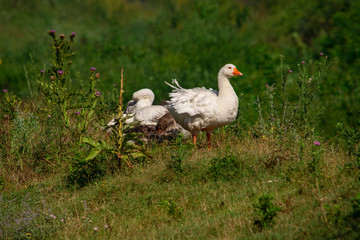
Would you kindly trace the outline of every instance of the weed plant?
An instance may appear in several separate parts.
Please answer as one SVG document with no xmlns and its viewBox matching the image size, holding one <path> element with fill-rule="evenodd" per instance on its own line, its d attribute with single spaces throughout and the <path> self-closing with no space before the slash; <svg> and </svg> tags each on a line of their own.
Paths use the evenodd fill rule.
<svg viewBox="0 0 360 240">
<path fill-rule="evenodd" d="M 123 70 L 121 70 L 120 92 L 119 97 L 118 117 L 114 120 L 115 124 L 110 126 L 110 135 L 111 143 L 109 144 L 104 141 L 100 140 L 97 142 L 90 138 L 83 138 L 81 141 L 91 146 L 92 148 L 89 154 L 85 160 L 91 160 L 95 158 L 98 154 L 102 152 L 106 152 L 116 156 L 117 161 L 117 165 L 119 169 L 125 164 L 129 167 L 133 167 L 134 160 L 141 158 L 147 157 L 147 152 L 142 141 L 137 134 L 129 131 L 135 125 L 133 124 L 125 125 L 126 115 L 125 117 L 122 109 L 123 105 L 123 87 L 124 83 L 123 74 Z"/>
<path fill-rule="evenodd" d="M 171 161 L 168 165 L 168 168 L 172 170 L 177 174 L 180 175 L 184 173 L 185 169 L 184 162 L 186 158 L 190 155 L 193 149 L 193 145 L 184 143 L 183 135 L 178 135 L 175 140 L 174 145 L 174 150 L 171 155 Z"/>
<path fill-rule="evenodd" d="M 177 206 L 176 202 L 172 200 L 160 200 L 158 204 L 167 211 L 167 213 L 172 219 L 177 220 L 181 218 L 183 214 L 184 209 L 181 207 Z"/>
<path fill-rule="evenodd" d="M 221 156 L 211 159 L 210 162 L 207 175 L 210 179 L 228 181 L 238 177 L 240 169 L 240 165 L 237 161 L 235 157 L 229 153 L 228 152 L 225 156 Z"/>
<path fill-rule="evenodd" d="M 269 227 L 275 222 L 275 219 L 274 219 L 282 208 L 277 206 L 272 202 L 273 198 L 269 195 L 264 195 L 260 197 L 259 197 L 257 202 L 258 203 L 254 204 L 254 208 L 256 215 L 254 222 L 254 224 L 258 227 L 261 232 L 264 228 Z"/>
</svg>

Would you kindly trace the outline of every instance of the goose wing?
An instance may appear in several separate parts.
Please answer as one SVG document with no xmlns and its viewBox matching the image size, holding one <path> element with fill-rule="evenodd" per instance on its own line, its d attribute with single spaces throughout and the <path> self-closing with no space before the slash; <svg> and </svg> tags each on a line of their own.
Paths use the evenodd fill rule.
<svg viewBox="0 0 360 240">
<path fill-rule="evenodd" d="M 165 82 L 174 89 L 169 95 L 170 97 L 170 101 L 168 101 L 168 107 L 177 114 L 182 115 L 180 114 L 185 114 L 191 117 L 198 115 L 205 116 L 212 116 L 216 117 L 218 113 L 217 102 L 217 92 L 211 89 L 210 90 L 203 87 L 199 88 L 187 89 L 180 87 L 176 80 L 172 80 L 174 85 Z"/>
<path fill-rule="evenodd" d="M 159 119 L 169 111 L 163 106 L 159 105 L 153 105 L 151 106 L 145 107 L 141 109 L 136 113 L 134 117 L 134 121 L 140 121 L 142 125 L 156 125 Z"/>
</svg>

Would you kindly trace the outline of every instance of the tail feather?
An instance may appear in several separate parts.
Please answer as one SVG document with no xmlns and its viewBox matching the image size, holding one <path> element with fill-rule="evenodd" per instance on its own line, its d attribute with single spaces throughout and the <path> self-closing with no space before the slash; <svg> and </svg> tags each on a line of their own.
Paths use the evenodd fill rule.
<svg viewBox="0 0 360 240">
<path fill-rule="evenodd" d="M 181 89 L 183 89 L 179 84 L 177 80 L 176 79 L 172 79 L 172 84 L 175 84 L 173 85 L 172 85 L 165 81 L 166 84 L 171 87 L 178 90 Z M 174 86 L 175 85 L 177 86 Z"/>
</svg>

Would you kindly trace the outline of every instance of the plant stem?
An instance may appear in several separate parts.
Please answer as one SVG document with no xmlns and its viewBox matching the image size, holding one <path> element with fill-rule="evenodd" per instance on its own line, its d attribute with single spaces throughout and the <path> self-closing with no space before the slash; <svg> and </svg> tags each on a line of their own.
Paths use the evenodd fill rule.
<svg viewBox="0 0 360 240">
<path fill-rule="evenodd" d="M 118 134 L 118 148 L 117 152 L 118 162 L 119 167 L 120 167 L 121 161 L 121 152 L 123 139 L 122 126 L 122 114 L 123 116 L 122 107 L 123 95 L 124 91 L 123 90 L 124 84 L 123 73 L 123 69 L 121 69 L 121 74 L 120 87 L 119 102 L 118 115 L 119 119 Z"/>
</svg>

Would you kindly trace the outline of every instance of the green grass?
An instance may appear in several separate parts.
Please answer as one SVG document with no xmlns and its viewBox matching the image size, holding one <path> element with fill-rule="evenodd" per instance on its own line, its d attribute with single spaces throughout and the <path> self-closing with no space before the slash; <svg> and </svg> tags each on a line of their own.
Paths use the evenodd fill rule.
<svg viewBox="0 0 360 240">
<path fill-rule="evenodd" d="M 200 144 L 200 149 L 191 149 L 191 156 L 184 158 L 183 165 L 185 169 L 180 175 L 170 166 L 172 159 L 171 154 L 177 146 L 168 143 L 155 147 L 157 152 L 151 162 L 136 165 L 131 171 L 109 174 L 92 184 L 80 189 L 66 187 L 62 172 L 49 176 L 37 183 L 27 182 L 26 185 L 9 186 L 2 192 L 1 209 L 1 222 L 0 228 L 5 238 L 20 238 L 28 235 L 34 238 L 73 239 L 205 239 L 232 239 L 236 238 L 261 239 L 275 238 L 279 239 L 304 239 L 345 237 L 351 239 L 359 237 L 356 227 L 352 228 L 346 224 L 336 225 L 331 217 L 329 209 L 340 206 L 340 216 L 344 218 L 351 210 L 351 201 L 359 192 L 359 170 L 350 168 L 347 164 L 351 161 L 342 151 L 329 144 L 322 146 L 324 150 L 322 172 L 318 177 L 310 172 L 305 163 L 310 160 L 311 152 L 306 152 L 304 162 L 300 161 L 296 151 L 285 150 L 285 156 L 280 163 L 269 167 L 266 163 L 276 147 L 272 141 L 249 138 L 235 139 L 219 132 L 215 138 L 215 148 L 207 151 L 205 142 Z M 254 206 L 258 198 L 265 194 L 273 195 L 273 202 L 282 209 L 275 218 L 272 226 L 261 231 L 253 224 L 256 218 Z M 208 174 L 211 169 L 211 159 L 221 158 L 230 155 L 236 163 L 236 174 L 229 178 L 214 178 Z M 21 222 L 15 220 L 27 212 L 36 212 L 37 216 L 28 216 L 29 220 Z M 49 217 L 52 213 L 56 218 Z"/>
</svg>

